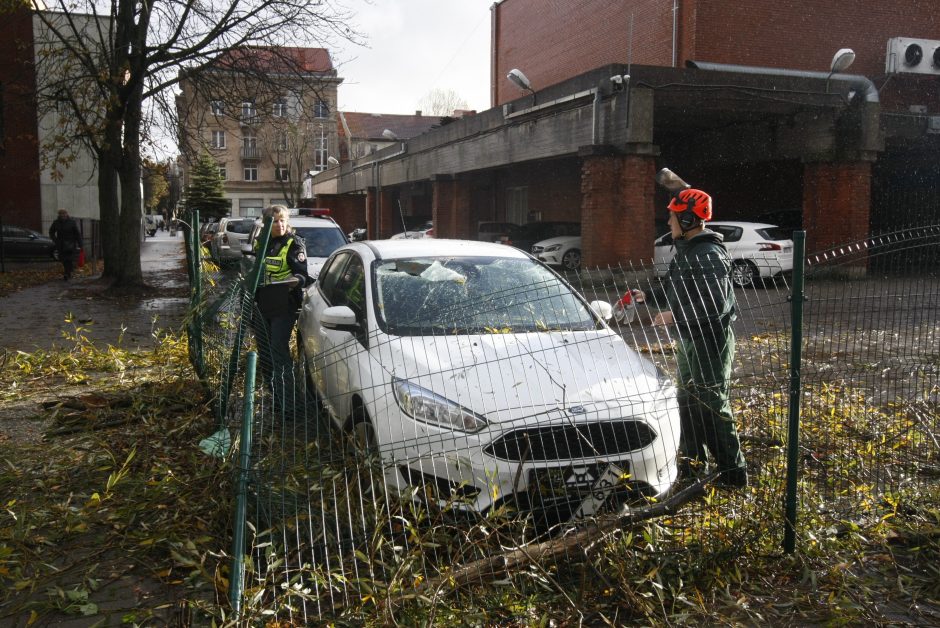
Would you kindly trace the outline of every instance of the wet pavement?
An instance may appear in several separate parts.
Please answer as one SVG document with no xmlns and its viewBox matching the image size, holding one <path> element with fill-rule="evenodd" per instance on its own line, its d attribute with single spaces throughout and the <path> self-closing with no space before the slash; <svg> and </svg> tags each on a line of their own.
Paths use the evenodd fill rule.
<svg viewBox="0 0 940 628">
<path fill-rule="evenodd" d="M 173 236 L 168 232 L 158 232 L 155 237 L 148 237 L 142 245 L 141 262 L 144 281 L 150 288 L 134 295 L 117 297 L 109 294 L 99 274 L 89 277 L 77 277 L 70 281 L 55 281 L 21 290 L 0 298 L 0 348 L 30 352 L 39 349 L 73 346 L 76 334 L 80 333 L 98 346 L 114 345 L 129 349 L 148 349 L 155 346 L 154 334 L 162 330 L 179 329 L 188 307 L 188 283 L 185 268 L 185 253 L 182 231 Z"/>
</svg>

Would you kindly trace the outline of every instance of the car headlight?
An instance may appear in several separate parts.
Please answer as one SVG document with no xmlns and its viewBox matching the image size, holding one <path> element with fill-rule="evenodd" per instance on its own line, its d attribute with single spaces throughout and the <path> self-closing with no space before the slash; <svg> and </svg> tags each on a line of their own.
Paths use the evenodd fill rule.
<svg viewBox="0 0 940 628">
<path fill-rule="evenodd" d="M 423 388 L 403 379 L 392 378 L 392 387 L 396 401 L 403 412 L 416 420 L 468 432 L 476 432 L 486 427 L 487 421 L 475 413 L 429 390 Z"/>
<path fill-rule="evenodd" d="M 554 252 L 559 250 L 562 248 L 562 244 L 553 244 L 543 249 L 543 252 Z"/>
</svg>

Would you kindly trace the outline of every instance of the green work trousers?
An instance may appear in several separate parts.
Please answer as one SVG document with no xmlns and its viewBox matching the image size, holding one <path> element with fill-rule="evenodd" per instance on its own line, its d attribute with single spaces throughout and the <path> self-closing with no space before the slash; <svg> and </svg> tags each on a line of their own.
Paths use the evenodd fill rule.
<svg viewBox="0 0 940 628">
<path fill-rule="evenodd" d="M 730 480 L 738 475 L 746 478 L 746 467 L 730 406 L 729 389 L 735 346 L 734 333 L 728 328 L 723 338 L 702 338 L 691 340 L 680 340 L 677 355 L 678 379 L 678 398 L 681 432 L 679 453 L 703 468 L 707 461 L 707 451 L 711 452 L 719 471 Z"/>
</svg>

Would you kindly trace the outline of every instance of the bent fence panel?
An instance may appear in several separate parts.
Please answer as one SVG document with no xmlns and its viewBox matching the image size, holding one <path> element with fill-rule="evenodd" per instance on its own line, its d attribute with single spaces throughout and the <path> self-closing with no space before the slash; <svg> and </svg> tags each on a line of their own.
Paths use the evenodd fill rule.
<svg viewBox="0 0 940 628">
<path fill-rule="evenodd" d="M 539 268 L 522 273 L 490 260 L 450 260 L 380 264 L 360 283 L 348 272 L 334 288 L 332 303 L 363 304 L 357 329 L 313 329 L 307 312 L 302 313 L 294 367 L 279 372 L 262 352 L 254 413 L 249 512 L 250 560 L 245 562 L 244 614 L 272 613 L 299 624 L 319 620 L 445 621 L 458 609 L 492 621 L 511 590 L 518 600 L 552 591 L 577 615 L 579 598 L 624 583 L 655 600 L 656 578 L 636 581 L 636 571 L 665 560 L 701 561 L 749 546 L 777 552 L 782 538 L 791 336 L 789 277 L 770 261 L 754 263 L 747 286 L 736 286 L 736 347 L 731 374 L 731 405 L 748 470 L 748 488 L 716 490 L 714 462 L 690 478 L 679 478 L 680 402 L 675 393 L 679 367 L 697 369 L 714 358 L 705 348 L 694 364 L 679 365 L 675 327 L 654 325 L 670 286 L 655 266 L 621 266 L 556 276 Z M 937 253 L 937 231 L 927 229 L 848 246 L 812 257 L 807 265 L 802 398 L 805 415 L 799 460 L 803 508 L 815 511 L 809 526 L 872 516 L 871 503 L 937 487 L 937 280 L 919 259 Z M 233 341 L 231 316 L 247 316 L 251 302 L 234 288 L 205 309 L 221 322 L 209 347 Z M 589 301 L 601 313 L 610 324 L 599 324 L 586 308 Z M 240 412 L 238 399 L 228 414 L 233 431 Z M 695 323 L 693 333 L 704 338 L 713 330 Z M 222 378 L 227 361 L 209 360 Z M 585 298 L 570 296 L 568 284 Z"/>
</svg>

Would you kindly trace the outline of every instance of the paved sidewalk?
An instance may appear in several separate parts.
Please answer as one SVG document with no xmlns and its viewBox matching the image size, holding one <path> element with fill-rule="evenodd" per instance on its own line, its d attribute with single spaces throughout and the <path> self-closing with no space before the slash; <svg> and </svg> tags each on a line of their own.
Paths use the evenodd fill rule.
<svg viewBox="0 0 940 628">
<path fill-rule="evenodd" d="M 153 330 L 178 328 L 184 318 L 188 304 L 188 288 L 182 232 L 172 237 L 166 232 L 158 232 L 155 237 L 149 238 L 142 244 L 142 269 L 145 282 L 153 288 L 138 296 L 117 298 L 107 295 L 100 276 L 76 278 L 70 281 L 56 281 L 22 290 L 0 298 L 0 348 L 25 351 L 68 346 L 72 343 L 64 335 L 74 335 L 76 325 L 81 325 L 84 335 L 97 344 L 120 346 L 126 348 L 149 348 L 154 346 Z M 74 323 L 65 322 L 70 315 Z"/>
</svg>

